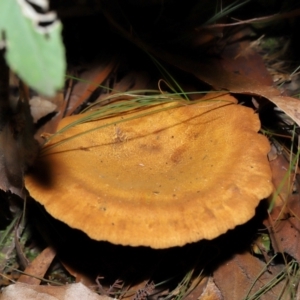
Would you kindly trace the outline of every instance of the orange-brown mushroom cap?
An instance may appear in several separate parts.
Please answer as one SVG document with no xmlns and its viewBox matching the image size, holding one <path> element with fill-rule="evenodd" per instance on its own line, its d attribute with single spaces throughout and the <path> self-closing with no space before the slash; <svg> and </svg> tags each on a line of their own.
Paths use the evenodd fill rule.
<svg viewBox="0 0 300 300">
<path fill-rule="evenodd" d="M 136 246 L 149 246 L 153 248 L 164 248 L 182 245 L 204 239 L 213 239 L 240 224 L 244 223 L 254 216 L 256 207 L 260 200 L 270 195 L 272 191 L 271 174 L 267 158 L 269 143 L 265 137 L 257 133 L 260 127 L 258 116 L 249 108 L 238 105 L 232 97 L 225 95 L 216 100 L 189 105 L 182 105 L 178 102 L 171 103 L 146 109 L 147 113 L 162 108 L 169 108 L 162 111 L 118 123 L 122 119 L 142 114 L 137 112 L 108 119 L 84 123 L 76 126 L 55 137 L 45 146 L 32 171 L 25 178 L 26 186 L 32 197 L 42 204 L 51 215 L 72 227 L 82 230 L 92 238 L 117 244 Z M 64 143 L 55 145 L 60 141 L 77 134 L 109 123 L 113 124 L 71 139 Z M 80 117 L 80 115 L 67 118 L 62 121 L 60 128 Z"/>
</svg>

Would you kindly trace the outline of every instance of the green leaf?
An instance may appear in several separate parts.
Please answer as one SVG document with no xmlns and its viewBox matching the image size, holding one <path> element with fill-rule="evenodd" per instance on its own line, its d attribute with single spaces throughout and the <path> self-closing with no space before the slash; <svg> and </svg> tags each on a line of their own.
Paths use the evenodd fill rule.
<svg viewBox="0 0 300 300">
<path fill-rule="evenodd" d="M 44 27 L 39 27 L 38 23 L 45 15 L 38 14 L 30 10 L 31 6 L 23 0 L 0 0 L 0 31 L 4 32 L 6 51 L 5 56 L 7 63 L 12 70 L 17 73 L 19 77 L 31 87 L 41 94 L 48 96 L 53 96 L 57 90 L 63 87 L 66 66 L 65 53 L 61 35 L 62 25 L 57 19 L 51 25 L 46 27 L 47 32 L 43 32 Z"/>
</svg>

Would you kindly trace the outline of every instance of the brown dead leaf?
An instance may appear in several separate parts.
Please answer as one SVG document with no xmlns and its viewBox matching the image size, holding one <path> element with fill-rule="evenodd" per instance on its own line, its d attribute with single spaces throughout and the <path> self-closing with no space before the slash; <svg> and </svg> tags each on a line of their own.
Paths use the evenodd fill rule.
<svg viewBox="0 0 300 300">
<path fill-rule="evenodd" d="M 0 189 L 14 193 L 24 198 L 24 184 L 23 175 L 27 167 L 32 164 L 37 154 L 37 144 L 33 137 L 33 124 L 28 103 L 22 101 L 13 97 L 9 97 L 9 71 L 5 61 L 3 51 L 0 52 L 0 109 L 1 114 L 0 123 Z"/>
<path fill-rule="evenodd" d="M 193 73 L 196 77 L 212 86 L 217 90 L 225 89 L 233 93 L 253 95 L 266 98 L 273 103 L 290 117 L 296 123 L 300 126 L 300 101 L 295 98 L 280 95 L 280 91 L 272 86 L 265 85 L 256 79 L 252 78 L 251 74 L 247 76 L 226 70 L 224 66 L 224 60 L 220 59 L 211 59 L 204 63 L 191 60 L 190 61 L 186 58 L 181 58 L 173 56 L 172 60 L 176 61 L 176 65 L 182 69 L 190 73 Z M 249 62 L 246 59 L 244 63 Z"/>
<path fill-rule="evenodd" d="M 28 105 L 22 102 L 18 102 L 15 112 L 7 111 L 5 118 L 1 119 L 0 132 L 0 188 L 5 191 L 9 191 L 21 197 L 24 197 L 24 186 L 23 175 L 28 166 L 30 166 L 36 158 L 38 150 L 38 143 L 33 138 L 33 132 L 32 121 Z"/>
<path fill-rule="evenodd" d="M 272 212 L 268 220 L 267 219 L 264 223 L 267 227 L 269 231 L 274 251 L 282 253 L 284 252 L 289 254 L 299 262 L 300 262 L 300 209 L 299 194 L 297 194 L 296 197 L 290 198 L 286 204 L 282 206 L 275 207 Z"/>
<path fill-rule="evenodd" d="M 283 111 L 296 123 L 300 126 L 300 100 L 292 97 L 277 95 L 279 96 L 272 96 L 271 94 L 270 98 L 267 93 L 266 95 L 266 99 L 267 98 Z"/>
<path fill-rule="evenodd" d="M 264 221 L 264 225 L 268 228 L 272 242 L 273 249 L 277 252 L 281 253 L 285 252 L 292 256 L 299 262 L 300 260 L 300 225 L 299 184 L 297 180 L 293 181 L 295 174 L 291 173 L 287 178 L 289 167 L 290 169 L 289 163 L 281 153 L 276 159 L 271 161 L 270 164 L 273 176 L 273 181 L 275 188 L 274 196 L 278 196 L 274 201 L 274 207 L 268 219 Z"/>
<path fill-rule="evenodd" d="M 224 299 L 220 291 L 216 285 L 215 284 L 212 277 L 210 277 L 204 290 L 199 299 L 198 297 L 197 299 L 202 300 L 222 300 Z"/>
<path fill-rule="evenodd" d="M 51 286 L 29 285 L 21 283 L 17 283 L 9 286 L 3 289 L 0 295 L 0 300 L 14 300 L 18 299 L 27 300 L 39 299 L 48 300 L 107 300 L 112 300 L 114 299 L 107 296 L 102 296 L 97 294 L 93 292 L 81 283 L 71 284 L 63 286 Z"/>
<path fill-rule="evenodd" d="M 291 97 L 282 96 L 280 91 L 272 86 L 269 86 L 262 82 L 251 74 L 243 75 L 224 69 L 222 58 L 213 58 L 205 57 L 205 61 L 196 56 L 192 57 L 187 55 L 178 55 L 178 54 L 165 51 L 161 48 L 158 50 L 135 37 L 133 38 L 130 32 L 128 32 L 114 20 L 113 15 L 112 16 L 108 10 L 105 11 L 105 15 L 113 26 L 134 43 L 144 49 L 146 49 L 157 57 L 174 66 L 188 73 L 192 74 L 199 79 L 213 87 L 216 90 L 226 90 L 232 93 L 252 95 L 265 98 L 273 103 L 290 117 L 296 123 L 300 126 L 300 101 Z M 251 68 L 252 61 L 244 60 L 243 68 Z"/>
<path fill-rule="evenodd" d="M 252 51 L 245 56 L 241 55 L 237 57 L 231 57 L 232 53 L 225 53 L 229 57 L 222 57 L 222 65 L 224 69 L 230 73 L 238 74 L 243 76 L 250 77 L 260 82 L 260 84 L 269 86 L 272 85 L 273 81 L 271 76 L 268 72 L 260 55 L 251 49 Z M 243 47 L 250 47 L 250 43 L 243 42 L 247 45 L 240 45 Z M 233 51 L 233 53 L 237 53 L 237 51 Z"/>
<path fill-rule="evenodd" d="M 217 90 L 226 90 L 233 93 L 251 95 L 266 98 L 284 112 L 296 123 L 300 126 L 300 102 L 298 99 L 281 95 L 281 92 L 273 86 L 269 86 L 254 78 L 252 78 L 251 73 L 246 75 L 241 74 L 236 70 L 231 71 L 227 70 L 226 60 L 219 58 L 211 59 L 207 59 L 206 62 L 197 62 L 194 60 L 190 60 L 186 57 L 182 57 L 166 54 L 163 56 L 168 63 L 172 63 L 186 72 L 194 74 L 200 80 L 210 85 Z M 251 61 L 243 60 L 244 69 L 246 63 L 251 65 Z M 252 69 L 249 65 L 248 69 Z"/>
<path fill-rule="evenodd" d="M 112 26 L 113 26 L 131 41 L 143 49 L 145 49 L 157 57 L 174 66 L 188 73 L 190 73 L 202 81 L 210 85 L 216 90 L 226 90 L 233 93 L 252 95 L 265 98 L 273 103 L 284 112 L 300 126 L 300 101 L 292 97 L 282 96 L 279 90 L 270 85 L 266 84 L 265 80 L 261 81 L 261 77 L 257 77 L 258 72 L 253 72 L 253 60 L 244 59 L 237 70 L 229 68 L 230 64 L 234 64 L 232 59 L 229 64 L 220 51 L 210 58 L 207 54 L 204 59 L 200 56 L 196 55 L 185 55 L 177 54 L 175 49 L 171 52 L 150 45 L 137 38 L 132 36 L 131 32 L 125 30 L 115 19 L 107 7 L 104 14 Z M 213 27 L 224 27 L 224 24 L 214 24 Z M 247 72 L 240 72 L 240 66 Z M 267 74 L 266 69 L 262 74 Z M 257 58 L 254 59 L 257 63 Z"/>
<path fill-rule="evenodd" d="M 23 172 L 23 166 L 19 162 L 23 160 L 18 146 L 18 140 L 14 138 L 13 134 L 10 129 L 9 124 L 7 124 L 1 129 L 0 136 L 0 188 L 5 191 L 10 191 L 13 193 L 22 197 L 24 196 L 23 191 L 23 187 L 24 185 L 22 176 Z"/>
<path fill-rule="evenodd" d="M 96 100 L 99 104 L 103 105 L 107 103 L 112 100 L 108 97 L 118 93 L 124 93 L 128 91 L 141 90 L 149 89 L 149 87 L 153 87 L 151 85 L 151 79 L 148 73 L 140 71 L 130 70 L 123 78 L 119 81 L 118 82 L 116 78 L 114 78 L 114 82 L 111 86 L 112 90 L 108 90 L 103 92 Z M 123 100 L 125 99 L 124 94 L 123 94 L 118 97 L 114 95 L 114 101 L 118 99 Z M 128 99 L 132 98 L 132 96 L 128 95 Z M 107 102 L 105 99 L 108 98 Z"/>
<path fill-rule="evenodd" d="M 19 278 L 17 282 L 32 285 L 36 285 L 40 284 L 41 280 L 37 278 L 43 278 L 45 274 L 53 260 L 56 254 L 55 250 L 51 247 L 48 247 L 42 251 L 27 267 L 24 271 L 24 275 L 23 273 Z"/>
<path fill-rule="evenodd" d="M 248 27 L 241 27 L 239 30 L 230 35 L 223 43 L 226 42 L 226 46 L 222 49 L 221 56 L 222 66 L 227 72 L 237 74 L 248 77 L 254 79 L 258 81 L 263 85 L 270 86 L 273 84 L 273 80 L 267 69 L 261 56 L 255 51 L 255 47 L 257 43 L 259 43 L 260 38 L 253 42 L 252 43 L 248 37 L 254 34 L 253 30 Z"/>
<path fill-rule="evenodd" d="M 235 255 L 231 260 L 227 261 L 216 270 L 213 275 L 214 281 L 216 285 L 219 289 L 224 299 L 238 300 L 244 299 L 247 295 L 252 286 L 251 292 L 248 295 L 252 295 L 259 290 L 273 278 L 277 275 L 281 266 L 272 267 L 272 273 L 267 271 L 266 264 L 253 256 L 249 253 Z M 284 285 L 284 282 L 280 282 L 267 292 L 265 294 L 261 295 L 259 299 L 264 300 L 272 300 L 278 299 Z M 264 270 L 265 270 L 262 275 L 258 278 L 259 274 Z"/>
<path fill-rule="evenodd" d="M 210 278 L 206 277 L 205 276 L 185 298 L 185 300 L 195 300 L 199 299 L 200 296 L 204 294 L 205 289 L 206 289 Z"/>
<path fill-rule="evenodd" d="M 68 102 L 68 106 L 66 108 L 65 116 L 69 116 L 83 103 L 88 99 L 91 95 L 99 86 L 106 79 L 116 66 L 118 62 L 114 56 L 109 63 L 94 63 L 92 67 L 88 68 L 88 70 L 80 74 L 80 79 L 75 85 L 71 93 L 70 98 Z"/>
</svg>

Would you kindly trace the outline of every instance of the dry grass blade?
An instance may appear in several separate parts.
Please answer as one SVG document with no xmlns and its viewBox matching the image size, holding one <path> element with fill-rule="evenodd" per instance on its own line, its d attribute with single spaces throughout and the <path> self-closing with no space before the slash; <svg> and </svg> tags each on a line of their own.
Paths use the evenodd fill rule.
<svg viewBox="0 0 300 300">
<path fill-rule="evenodd" d="M 146 96 L 136 95 L 136 93 L 140 93 L 140 91 L 129 93 L 118 93 L 111 96 L 114 97 L 126 96 L 130 95 L 132 99 L 121 101 L 113 102 L 97 109 L 93 110 L 94 105 L 89 106 L 84 112 L 88 112 L 83 115 L 82 118 L 77 118 L 76 121 L 70 123 L 59 130 L 54 134 L 46 138 L 45 145 L 52 140 L 55 136 L 60 134 L 77 125 L 89 122 L 103 119 L 107 119 L 118 116 L 124 116 L 120 121 L 112 123 L 109 122 L 101 127 L 96 127 L 89 131 L 85 131 L 75 136 L 65 139 L 58 144 L 67 142 L 69 140 L 102 128 L 134 119 L 143 117 L 149 114 L 147 108 L 158 106 L 164 103 L 170 103 L 175 102 L 174 106 L 170 106 L 167 108 L 159 108 L 150 112 L 152 114 L 160 112 L 166 109 L 171 109 L 176 107 L 195 104 L 199 102 L 207 102 L 208 106 L 217 101 L 217 102 L 222 101 L 221 97 L 227 93 L 223 93 L 216 92 L 208 93 L 206 97 L 197 101 L 191 101 L 181 98 L 181 94 L 176 93 L 174 94 L 161 94 Z M 141 113 L 133 117 L 126 117 L 126 114 L 131 113 L 139 110 Z M 42 152 L 46 151 L 46 149 L 50 149 L 50 147 L 46 147 Z M 55 145 L 51 145 L 53 148 Z"/>
</svg>

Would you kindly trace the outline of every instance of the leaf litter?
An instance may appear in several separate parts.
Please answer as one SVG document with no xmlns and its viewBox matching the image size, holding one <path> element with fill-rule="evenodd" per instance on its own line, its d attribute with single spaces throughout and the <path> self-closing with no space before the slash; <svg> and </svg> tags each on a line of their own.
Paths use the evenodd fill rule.
<svg viewBox="0 0 300 300">
<path fill-rule="evenodd" d="M 91 249 L 92 255 L 82 248 L 89 247 L 86 241 L 84 247 L 80 247 L 80 238 L 77 242 L 71 241 L 68 248 L 65 242 L 55 241 L 62 264 L 72 272 L 73 265 L 80 270 L 72 273 L 79 278 L 91 278 L 85 282 L 95 282 L 97 276 L 104 276 L 102 288 L 109 291 L 109 286 L 121 279 L 130 287 L 123 293 L 120 285 L 116 285 L 118 292 L 113 297 L 121 294 L 124 299 L 128 293 L 136 298 L 150 297 L 152 293 L 168 299 L 192 298 L 196 295 L 202 299 L 289 299 L 295 296 L 297 284 L 299 255 L 297 246 L 299 227 L 297 168 L 288 173 L 288 180 L 284 179 L 286 172 L 290 170 L 291 158 L 283 162 L 282 155 L 277 154 L 272 168 L 277 199 L 270 215 L 258 218 L 256 229 L 249 233 L 248 240 L 244 245 L 240 236 L 228 241 L 229 247 L 224 247 L 225 236 L 209 243 L 205 241 L 195 246 L 196 252 L 191 244 L 184 249 L 170 249 L 170 255 L 174 260 L 167 260 L 163 252 L 143 251 L 137 255 L 123 255 L 133 249 L 109 245 L 101 247 L 91 244 L 97 251 Z M 234 35 L 230 34 L 231 40 L 226 42 L 234 44 L 231 48 L 226 47 L 221 57 L 211 57 L 205 61 L 164 50 L 159 53 L 146 45 L 146 49 L 154 56 L 176 67 L 175 76 L 183 90 L 200 90 L 196 78 L 217 90 L 224 89 L 238 96 L 243 95 L 254 97 L 258 104 L 258 110 L 263 109 L 264 102 L 262 98 L 270 100 L 290 117 L 294 123 L 299 124 L 299 100 L 283 93 L 273 86 L 260 57 L 250 42 L 239 42 L 246 34 L 244 30 Z M 135 85 L 131 83 L 117 86 L 112 79 L 121 63 L 112 57 L 112 67 L 107 71 L 104 64 L 94 73 L 89 64 L 82 81 L 89 81 L 75 93 L 80 100 L 70 109 L 73 111 L 83 104 L 100 102 L 111 105 L 110 109 L 117 108 L 119 97 L 133 98 L 133 93 L 128 93 L 130 85 L 145 92 L 139 93 L 147 95 L 153 87 L 145 86 L 145 80 Z M 268 237 L 272 244 L 264 251 L 265 255 L 251 253 L 251 243 L 255 243 L 258 227 Z M 33 270 L 32 275 L 40 278 L 52 262 L 47 260 L 42 251 L 40 257 L 43 263 L 36 262 L 37 269 L 45 263 L 43 271 Z M 55 117 L 39 127 L 40 132 L 54 133 L 58 122 Z M 89 274 L 85 275 L 89 268 L 78 267 L 78 259 L 92 264 L 87 258 L 90 254 L 95 267 Z M 62 100 L 56 115 L 59 119 L 66 113 L 68 97 Z M 42 292 L 52 295 L 52 287 L 33 285 L 28 292 L 34 291 L 39 292 L 40 287 L 45 288 Z M 7 259 L 12 259 L 13 243 L 8 242 Z M 189 252 L 194 253 L 197 263 L 188 260 Z M 193 75 L 193 79 L 187 84 L 183 78 L 189 74 Z M 219 261 L 213 268 L 206 260 Z M 88 299 L 89 291 L 82 288 L 84 298 Z M 95 269 L 101 270 L 100 265 L 105 266 L 100 274 L 95 275 Z M 51 220 L 51 224 L 58 228 L 63 225 Z M 167 97 L 175 97 L 167 87 L 168 94 L 162 94 Z M 142 263 L 140 269 L 134 260 L 138 258 Z M 28 287 L 23 286 L 20 292 L 26 294 Z M 39 207 L 35 212 L 39 214 L 45 214 Z M 199 256 L 203 257 L 206 263 L 199 263 Z M 140 70 L 136 70 L 133 76 L 139 77 Z M 100 84 L 105 84 L 105 88 L 95 88 Z M 120 115 L 122 108 L 114 112 Z M 60 236 L 64 230 L 69 231 L 65 228 L 57 234 Z M 197 271 L 192 274 L 191 270 L 196 267 Z M 65 296 L 56 299 L 71 299 Z M 212 40 L 219 34 L 213 33 Z M 75 293 L 79 296 L 81 287 Z M 237 37 L 238 41 L 233 42 L 233 37 Z M 42 231 L 45 235 L 49 228 Z M 79 78 L 77 89 L 81 85 Z M 285 187 L 279 186 L 285 181 Z M 143 261 L 149 259 L 149 265 Z M 141 283 L 144 287 L 137 288 Z M 56 125 L 49 125 L 52 121 Z M 97 258 L 100 252 L 102 257 Z M 14 266 L 18 268 L 17 261 Z M 151 285 L 154 281 L 155 288 Z M 19 292 L 13 291 L 13 295 Z M 238 230 L 245 228 L 241 226 Z M 180 266 L 178 271 L 178 260 Z"/>
</svg>

